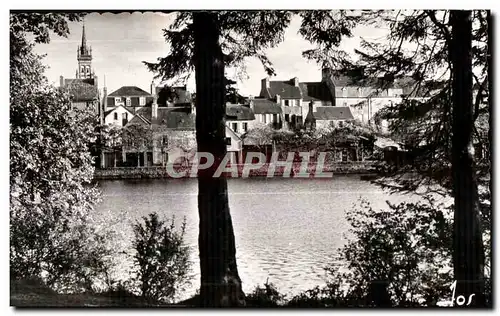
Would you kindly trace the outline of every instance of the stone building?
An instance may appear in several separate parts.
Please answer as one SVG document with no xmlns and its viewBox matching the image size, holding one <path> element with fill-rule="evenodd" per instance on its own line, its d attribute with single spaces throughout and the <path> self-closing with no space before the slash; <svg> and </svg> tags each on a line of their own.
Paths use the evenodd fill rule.
<svg viewBox="0 0 500 316">
<path fill-rule="evenodd" d="M 100 101 L 98 86 L 98 79 L 92 67 L 92 50 L 91 46 L 87 45 L 87 41 L 85 31 L 85 25 L 82 26 L 82 35 L 81 44 L 77 48 L 77 68 L 75 74 L 75 78 L 67 79 L 60 75 L 60 89 L 64 90 L 70 94 L 72 106 L 79 109 L 90 109 L 102 120 L 104 110 Z"/>
</svg>

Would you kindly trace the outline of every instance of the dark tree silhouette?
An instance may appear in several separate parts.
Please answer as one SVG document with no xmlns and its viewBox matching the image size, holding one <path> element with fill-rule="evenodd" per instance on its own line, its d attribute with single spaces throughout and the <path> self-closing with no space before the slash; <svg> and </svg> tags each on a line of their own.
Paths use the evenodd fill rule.
<svg viewBox="0 0 500 316">
<path fill-rule="evenodd" d="M 154 63 L 145 62 L 146 66 L 164 80 L 177 79 L 184 79 L 194 70 L 196 74 L 197 145 L 200 152 L 211 152 L 215 157 L 215 168 L 226 152 L 224 119 L 226 96 L 226 85 L 231 83 L 224 79 L 224 66 L 237 67 L 244 70 L 244 61 L 250 57 L 259 59 L 268 75 L 274 75 L 275 71 L 270 60 L 266 57 L 265 50 L 275 46 L 283 40 L 283 36 L 293 14 L 299 14 L 303 20 L 301 29 L 306 39 L 313 41 L 324 29 L 329 34 L 346 34 L 345 25 L 338 25 L 331 17 L 331 13 L 320 13 L 324 11 L 311 11 L 296 13 L 281 11 L 219 11 L 215 12 L 176 12 L 176 18 L 169 28 L 164 30 L 165 38 L 171 47 L 169 54 Z M 199 242 L 201 275 L 201 305 L 206 306 L 237 306 L 245 304 L 236 262 L 234 234 L 228 204 L 226 179 L 211 177 L 215 169 L 199 171 L 199 197 L 198 204 L 200 220 Z M 336 45 L 341 40 L 339 35 Z"/>
<path fill-rule="evenodd" d="M 471 305 L 484 306 L 484 253 L 479 215 L 478 190 L 475 175 L 474 160 L 471 153 L 474 122 L 474 113 L 472 88 L 473 84 L 472 61 L 472 11 L 451 10 L 450 15 L 451 34 L 450 57 L 452 68 L 452 102 L 453 106 L 452 115 L 452 164 L 453 192 L 455 205 L 454 216 L 454 250 L 453 254 L 454 274 L 457 281 L 456 296 L 463 295 L 467 298 L 471 295 L 475 295 Z"/>
<path fill-rule="evenodd" d="M 195 42 L 194 51 L 196 74 L 197 97 L 196 106 L 197 110 L 196 123 L 198 151 L 213 153 L 215 160 L 214 168 L 198 171 L 198 197 L 200 225 L 199 243 L 201 276 L 201 286 L 200 293 L 203 306 L 218 305 L 238 306 L 244 304 L 244 295 L 241 288 L 241 281 L 237 270 L 234 234 L 229 210 L 227 190 L 227 180 L 223 177 L 213 177 L 213 173 L 226 154 L 224 118 L 225 110 L 224 101 L 225 95 L 223 54 L 219 42 L 220 31 L 216 14 L 204 12 L 193 14 L 193 20 L 194 38 Z"/>
<path fill-rule="evenodd" d="M 479 306 L 484 304 L 482 285 L 484 263 L 490 252 L 483 249 L 483 228 L 490 232 L 491 192 L 487 192 L 491 185 L 491 163 L 488 159 L 474 158 L 470 151 L 474 139 L 486 152 L 491 144 L 491 91 L 490 11 L 478 10 L 466 12 L 443 10 L 411 10 L 401 11 L 379 10 L 362 12 L 356 23 L 368 26 L 387 26 L 389 30 L 384 43 L 362 41 L 361 49 L 356 51 L 360 58 L 355 62 L 344 52 L 332 49 L 329 42 L 337 40 L 333 35 L 321 37 L 316 48 L 305 52 L 304 56 L 326 66 L 334 67 L 342 74 L 349 76 L 355 81 L 361 82 L 377 78 L 378 89 L 386 89 L 395 84 L 407 90 L 400 103 L 381 111 L 377 115 L 390 121 L 390 130 L 401 138 L 407 152 L 405 162 L 397 166 L 386 165 L 376 183 L 397 192 L 415 192 L 417 188 L 428 188 L 424 194 L 437 193 L 455 197 L 454 271 L 457 282 L 457 292 L 476 294 L 475 304 Z M 478 185 L 486 191 L 478 195 Z M 415 176 L 407 177 L 408 172 Z M 351 12 L 354 16 L 360 12 Z"/>
</svg>

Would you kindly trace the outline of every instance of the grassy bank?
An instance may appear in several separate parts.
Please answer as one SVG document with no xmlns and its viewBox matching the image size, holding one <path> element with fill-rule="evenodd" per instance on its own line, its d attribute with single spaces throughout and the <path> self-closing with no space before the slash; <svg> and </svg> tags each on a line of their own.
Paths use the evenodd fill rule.
<svg viewBox="0 0 500 316">
<path fill-rule="evenodd" d="M 173 305 L 161 304 L 147 301 L 142 298 L 126 292 L 108 292 L 95 294 L 91 293 L 67 294 L 58 294 L 46 286 L 35 280 L 24 280 L 20 281 L 11 281 L 10 286 L 10 305 L 16 307 L 24 308 L 47 307 L 126 307 L 130 308 L 137 307 L 175 307 L 180 305 Z"/>
</svg>

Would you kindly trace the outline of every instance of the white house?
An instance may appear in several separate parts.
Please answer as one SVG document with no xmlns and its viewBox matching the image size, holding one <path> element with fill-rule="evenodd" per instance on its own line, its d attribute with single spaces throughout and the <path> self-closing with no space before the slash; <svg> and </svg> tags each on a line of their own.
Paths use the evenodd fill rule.
<svg viewBox="0 0 500 316">
<path fill-rule="evenodd" d="M 230 162 L 231 164 L 240 163 L 243 161 L 243 153 L 242 151 L 243 147 L 243 143 L 241 138 L 230 128 L 226 125 L 226 140 L 227 152 L 230 156 L 231 154 Z"/>
<path fill-rule="evenodd" d="M 130 110 L 121 105 L 114 108 L 108 110 L 104 112 L 104 123 L 107 124 L 112 124 L 121 127 L 125 126 L 130 121 L 134 118 L 135 114 Z"/>
<path fill-rule="evenodd" d="M 255 120 L 255 116 L 253 111 L 250 105 L 234 104 L 227 103 L 226 106 L 226 114 L 225 118 L 226 124 L 229 128 L 239 136 L 245 133 L 250 129 L 251 129 Z"/>
</svg>

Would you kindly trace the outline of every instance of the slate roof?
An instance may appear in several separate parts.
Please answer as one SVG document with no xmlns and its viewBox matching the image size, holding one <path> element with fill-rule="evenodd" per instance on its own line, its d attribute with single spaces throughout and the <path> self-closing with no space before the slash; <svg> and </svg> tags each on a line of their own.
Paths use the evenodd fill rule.
<svg viewBox="0 0 500 316">
<path fill-rule="evenodd" d="M 427 81 L 421 84 L 419 90 L 415 89 L 417 84 L 416 80 L 408 76 L 396 79 L 393 83 L 388 83 L 381 78 L 368 78 L 361 80 L 356 80 L 351 77 L 342 75 L 342 76 L 333 76 L 333 82 L 336 88 L 347 88 L 347 97 L 366 97 L 370 95 L 382 96 L 386 96 L 386 91 L 377 91 L 380 87 L 396 89 L 402 89 L 403 95 L 414 97 L 427 97 L 431 95 L 433 91 L 440 89 L 444 86 L 444 82 Z M 340 89 L 338 92 L 342 96 Z M 361 88 L 360 91 L 356 89 Z"/>
<path fill-rule="evenodd" d="M 299 84 L 300 90 L 302 91 L 303 101 L 332 101 L 333 97 L 330 92 L 326 83 L 322 82 L 304 82 Z"/>
<path fill-rule="evenodd" d="M 118 106 L 105 111 L 104 113 L 104 117 L 107 117 L 108 115 L 119 107 L 123 107 L 124 108 L 128 111 L 133 115 L 134 115 L 134 111 L 132 107 L 125 107 L 120 105 Z"/>
<path fill-rule="evenodd" d="M 171 87 L 172 91 L 167 91 L 168 87 L 164 86 L 162 87 L 156 87 L 155 90 L 156 94 L 158 97 L 157 101 L 159 106 L 167 106 L 167 100 L 170 96 L 173 100 L 173 103 L 177 105 L 180 104 L 190 104 L 193 100 L 192 94 L 188 91 L 186 86 L 178 87 Z"/>
<path fill-rule="evenodd" d="M 136 115 L 126 124 L 129 125 L 137 124 L 144 125 L 150 125 L 151 123 L 151 122 L 146 120 L 142 115 Z"/>
<path fill-rule="evenodd" d="M 281 114 L 282 110 L 280 106 L 276 103 L 270 100 L 263 98 L 256 98 L 251 101 L 252 103 L 253 101 L 253 112 L 256 114 Z"/>
<path fill-rule="evenodd" d="M 253 111 L 250 107 L 249 105 L 233 104 L 226 104 L 226 119 L 233 120 L 254 120 L 255 116 Z"/>
<path fill-rule="evenodd" d="M 351 111 L 349 107 L 324 106 L 320 107 L 316 107 L 316 111 L 312 113 L 314 117 L 317 120 L 350 120 L 354 119 L 354 118 Z"/>
<path fill-rule="evenodd" d="M 96 85 L 94 79 L 64 79 L 64 89 L 71 95 L 72 101 L 77 102 L 85 102 L 91 101 L 98 98 L 98 89 Z"/>
<path fill-rule="evenodd" d="M 270 81 L 270 87 L 268 90 L 270 94 L 271 98 L 273 98 L 278 94 L 281 98 L 286 99 L 300 99 L 302 98 L 300 88 L 295 86 L 293 80 L 289 80 L 287 81 Z"/>
<path fill-rule="evenodd" d="M 118 97 L 123 96 L 151 96 L 151 94 L 145 91 L 138 87 L 134 86 L 124 86 L 113 92 L 108 95 L 110 97 L 114 97 L 114 96 Z"/>
<path fill-rule="evenodd" d="M 167 128 L 174 129 L 182 129 L 195 130 L 195 115 L 188 112 L 184 109 L 175 108 L 169 107 L 163 107 L 165 108 L 158 107 L 157 118 L 152 120 L 152 108 L 150 107 L 137 108 L 136 115 L 141 115 L 145 119 L 155 125 L 159 125 Z"/>
</svg>

